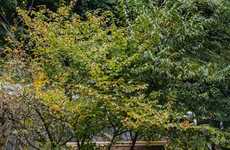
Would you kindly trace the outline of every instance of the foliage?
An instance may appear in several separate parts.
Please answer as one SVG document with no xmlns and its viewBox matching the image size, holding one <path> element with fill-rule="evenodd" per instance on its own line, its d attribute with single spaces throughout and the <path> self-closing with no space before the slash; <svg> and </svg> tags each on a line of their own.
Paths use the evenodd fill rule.
<svg viewBox="0 0 230 150">
<path fill-rule="evenodd" d="M 8 34 L 4 37 L 6 42 L 4 52 L 5 62 L 1 64 L 2 71 L 1 80 L 13 83 L 18 83 L 27 85 L 20 94 L 16 95 L 21 107 L 13 116 L 18 116 L 14 120 L 19 126 L 13 127 L 17 132 L 17 137 L 24 141 L 25 145 L 45 149 L 65 148 L 66 142 L 73 140 L 77 142 L 80 149 L 87 148 L 91 144 L 93 139 L 108 132 L 111 136 L 111 142 L 108 149 L 127 132 L 135 136 L 130 140 L 154 140 L 168 137 L 171 141 L 169 147 L 173 149 L 207 149 L 211 145 L 218 145 L 226 148 L 230 147 L 228 126 L 230 113 L 229 109 L 230 81 L 229 55 L 230 51 L 229 39 L 230 35 L 229 21 L 230 5 L 227 0 L 201 0 L 145 1 L 129 0 L 111 1 L 80 1 L 49 3 L 49 1 L 36 1 L 33 6 L 40 9 L 17 9 L 17 16 L 23 21 L 8 27 Z M 45 3 L 49 9 L 36 7 Z M 187 112 L 191 112 L 193 116 L 184 116 Z M 224 125 L 224 129 L 219 129 L 221 121 Z M 11 3 L 9 7 L 15 7 Z M 27 2 L 25 6 L 32 2 Z M 196 124 L 193 120 L 198 120 Z"/>
</svg>

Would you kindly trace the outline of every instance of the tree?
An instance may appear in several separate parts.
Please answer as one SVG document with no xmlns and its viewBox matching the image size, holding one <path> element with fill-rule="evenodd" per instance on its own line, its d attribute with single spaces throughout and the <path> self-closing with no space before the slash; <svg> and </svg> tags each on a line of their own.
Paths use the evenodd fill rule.
<svg viewBox="0 0 230 150">
<path fill-rule="evenodd" d="M 29 139 L 38 146 L 45 145 L 50 149 L 63 146 L 68 140 L 76 140 L 80 149 L 89 146 L 93 138 L 108 131 L 112 138 L 108 150 L 125 133 L 129 132 L 134 146 L 137 139 L 152 140 L 168 137 L 173 141 L 171 145 L 172 149 L 206 149 L 210 145 L 219 145 L 223 147 L 229 147 L 229 132 L 226 125 L 229 121 L 229 61 L 228 57 L 229 51 L 229 2 L 225 0 L 213 1 L 202 0 L 176 1 L 133 1 L 125 0 L 119 2 L 117 8 L 111 9 L 112 13 L 105 11 L 86 11 L 92 9 L 101 8 L 104 1 L 84 1 L 84 7 L 81 12 L 85 15 L 84 20 L 73 12 L 73 7 L 62 5 L 55 12 L 45 9 L 27 11 L 22 9 L 18 9 L 18 14 L 23 20 L 23 28 L 27 30 L 21 36 L 27 36 L 27 40 L 11 46 L 12 40 L 8 37 L 9 52 L 7 61 L 11 62 L 10 58 L 19 51 L 18 61 L 24 64 L 24 68 L 15 73 L 17 74 L 23 70 L 28 74 L 19 78 L 11 73 L 12 68 L 7 70 L 9 77 L 18 82 L 26 82 L 32 85 L 20 102 L 33 109 L 28 119 L 34 123 L 24 124 L 27 134 L 38 136 L 38 132 L 42 133 L 42 138 Z M 225 129 L 219 129 L 219 123 L 224 124 Z M 91 7 L 91 3 L 97 3 L 98 7 Z M 83 5 L 83 1 L 78 1 L 81 5 Z M 116 19 L 124 23 L 119 24 Z M 204 141 L 198 144 L 197 140 Z M 115 10 L 119 12 L 117 17 Z"/>
</svg>

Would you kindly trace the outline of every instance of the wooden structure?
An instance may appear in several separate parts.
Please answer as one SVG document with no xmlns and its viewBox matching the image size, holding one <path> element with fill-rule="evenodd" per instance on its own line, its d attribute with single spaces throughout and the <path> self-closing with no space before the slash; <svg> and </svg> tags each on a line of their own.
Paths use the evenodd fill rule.
<svg viewBox="0 0 230 150">
<path fill-rule="evenodd" d="M 137 141 L 134 147 L 134 150 L 165 150 L 165 148 L 168 143 L 168 141 Z M 130 149 L 132 145 L 132 141 L 121 141 L 117 142 L 112 146 L 111 150 L 130 150 Z M 101 150 L 106 150 L 109 148 L 107 148 L 110 143 L 111 142 L 105 142 L 101 141 L 103 142 L 95 142 L 96 146 Z M 77 143 L 75 142 L 69 142 L 68 141 L 67 146 L 73 148 L 75 150 L 77 150 Z"/>
</svg>

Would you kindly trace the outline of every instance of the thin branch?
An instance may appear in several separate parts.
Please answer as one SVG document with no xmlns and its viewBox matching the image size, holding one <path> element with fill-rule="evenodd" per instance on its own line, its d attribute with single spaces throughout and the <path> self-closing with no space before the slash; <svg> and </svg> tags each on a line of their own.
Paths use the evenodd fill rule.
<svg viewBox="0 0 230 150">
<path fill-rule="evenodd" d="M 73 139 L 73 138 L 72 134 L 69 138 L 59 145 L 62 145 L 60 146 L 66 145 L 66 143 Z"/>
<path fill-rule="evenodd" d="M 46 132 L 50 141 L 52 146 L 53 146 L 54 142 L 54 140 L 51 133 L 49 129 L 49 125 L 47 123 L 45 119 L 42 115 L 40 111 L 36 108 L 35 109 L 36 113 L 37 113 L 41 120 L 44 126 Z"/>
</svg>

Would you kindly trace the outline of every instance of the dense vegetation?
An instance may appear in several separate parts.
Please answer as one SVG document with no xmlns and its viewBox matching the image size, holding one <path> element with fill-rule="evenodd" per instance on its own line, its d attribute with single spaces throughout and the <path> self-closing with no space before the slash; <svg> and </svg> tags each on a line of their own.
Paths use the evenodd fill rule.
<svg viewBox="0 0 230 150">
<path fill-rule="evenodd" d="M 100 137 L 111 141 L 108 149 L 125 135 L 127 140 L 132 140 L 135 145 L 135 140 L 154 140 L 169 139 L 168 149 L 177 150 L 189 150 L 230 149 L 230 25 L 230 0 L 64 0 L 0 0 L 0 81 L 1 85 L 0 96 L 0 149 L 8 145 L 10 141 L 16 142 L 17 149 L 29 148 L 40 149 L 66 149 L 66 143 L 70 141 L 77 141 L 79 149 L 94 149 L 93 139 Z"/>
</svg>

